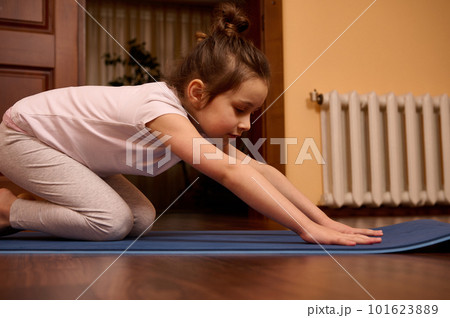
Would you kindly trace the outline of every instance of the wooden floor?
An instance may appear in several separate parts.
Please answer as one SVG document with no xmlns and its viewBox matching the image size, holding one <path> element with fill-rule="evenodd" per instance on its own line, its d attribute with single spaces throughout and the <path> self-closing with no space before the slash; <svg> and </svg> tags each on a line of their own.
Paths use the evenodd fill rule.
<svg viewBox="0 0 450 318">
<path fill-rule="evenodd" d="M 422 253 L 369 255 L 325 256 L 144 256 L 124 255 L 117 260 L 118 255 L 0 255 L 0 299 L 217 299 L 372 299 L 447 299 L 450 294 L 450 254 Z M 283 229 L 279 225 L 267 219 L 253 215 L 249 216 L 179 212 L 169 211 L 156 222 L 154 230 Z M 361 226 L 380 226 L 410 220 L 421 216 L 395 217 L 367 217 L 344 218 L 345 223 Z M 449 222 L 449 214 L 431 218 Z M 93 285 L 89 287 L 103 272 L 105 272 Z"/>
</svg>

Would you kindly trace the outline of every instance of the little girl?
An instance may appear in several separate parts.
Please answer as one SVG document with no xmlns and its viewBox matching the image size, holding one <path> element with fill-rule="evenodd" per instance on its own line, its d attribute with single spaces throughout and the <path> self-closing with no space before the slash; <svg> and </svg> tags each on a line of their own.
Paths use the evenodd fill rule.
<svg viewBox="0 0 450 318">
<path fill-rule="evenodd" d="M 0 127 L 0 171 L 14 183 L 44 199 L 36 201 L 18 198 L 6 189 L 0 189 L 0 235 L 7 235 L 22 230 L 37 230 L 65 238 L 83 240 L 120 240 L 127 236 L 140 236 L 155 220 L 155 210 L 151 202 L 121 174 L 157 175 L 182 160 L 228 188 L 251 207 L 295 232 L 305 240 L 313 243 L 354 245 L 381 242 L 381 231 L 353 228 L 331 220 L 294 187 L 282 174 L 272 167 L 249 159 L 232 145 L 232 141 L 250 128 L 250 115 L 262 106 L 267 95 L 270 74 L 268 62 L 262 53 L 240 35 L 249 25 L 247 18 L 233 4 L 223 4 L 217 9 L 210 36 L 197 34 L 201 40 L 167 81 L 127 87 L 72 87 L 52 90 L 22 99 L 6 112 Z M 203 137 L 220 138 L 223 144 L 220 149 Z"/>
</svg>

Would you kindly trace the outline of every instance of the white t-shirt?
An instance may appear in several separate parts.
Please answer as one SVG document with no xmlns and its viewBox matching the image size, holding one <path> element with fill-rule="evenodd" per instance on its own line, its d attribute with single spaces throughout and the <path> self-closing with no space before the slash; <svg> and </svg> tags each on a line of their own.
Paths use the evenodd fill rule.
<svg viewBox="0 0 450 318">
<path fill-rule="evenodd" d="M 160 132 L 149 132 L 145 124 L 162 115 L 172 113 L 187 118 L 187 114 L 179 100 L 165 83 L 159 82 L 135 86 L 110 87 L 104 86 L 85 86 L 56 89 L 40 93 L 20 100 L 5 113 L 3 120 L 10 128 L 21 131 L 66 154 L 89 168 L 100 176 L 106 176 L 116 174 L 157 175 L 181 161 L 156 137 Z M 171 136 L 163 136 L 163 140 Z"/>
</svg>

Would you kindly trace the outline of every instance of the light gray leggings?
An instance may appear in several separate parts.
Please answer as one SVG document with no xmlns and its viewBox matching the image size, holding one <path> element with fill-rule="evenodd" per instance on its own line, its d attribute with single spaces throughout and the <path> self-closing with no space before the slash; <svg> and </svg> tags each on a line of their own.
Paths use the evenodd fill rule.
<svg viewBox="0 0 450 318">
<path fill-rule="evenodd" d="M 100 177 L 83 165 L 64 154 L 44 144 L 35 138 L 8 128 L 1 122 L 0 127 L 0 171 L 15 184 L 48 201 L 34 201 L 19 199 L 14 202 L 11 208 L 10 223 L 13 228 L 24 230 L 36 230 L 65 238 L 87 240 L 119 240 L 128 235 L 137 237 L 155 220 L 155 210 L 151 202 L 132 184 L 123 175 L 117 175 L 105 178 Z"/>
</svg>

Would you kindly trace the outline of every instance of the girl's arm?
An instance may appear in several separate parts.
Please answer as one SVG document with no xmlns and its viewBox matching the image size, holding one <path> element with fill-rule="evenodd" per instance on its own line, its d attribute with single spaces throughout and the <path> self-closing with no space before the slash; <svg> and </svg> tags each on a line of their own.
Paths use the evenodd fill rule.
<svg viewBox="0 0 450 318">
<path fill-rule="evenodd" d="M 230 157 L 202 138 L 193 125 L 184 117 L 173 114 L 166 114 L 146 124 L 151 131 L 157 131 L 163 133 L 158 137 L 171 136 L 164 144 L 171 147 L 171 152 L 201 172 L 217 181 L 234 193 L 251 207 L 295 232 L 308 242 L 327 244 L 340 244 L 344 245 L 367 244 L 379 242 L 380 238 L 371 238 L 363 235 L 342 233 L 317 224 L 307 217 L 272 185 L 267 179 L 251 166 L 242 164 L 237 160 L 236 164 L 230 164 Z"/>
<path fill-rule="evenodd" d="M 273 167 L 269 165 L 261 163 L 253 159 L 252 158 L 248 164 L 258 171 L 263 176 L 280 192 L 301 211 L 313 221 L 319 224 L 332 229 L 345 233 L 361 234 L 374 236 L 378 236 L 382 235 L 382 231 L 376 231 L 368 229 L 354 228 L 348 226 L 330 219 L 323 211 L 314 204 L 295 187 L 283 174 Z M 242 161 L 248 156 L 235 148 L 231 150 L 229 148 L 224 150 L 228 153 L 232 153 L 236 154 L 236 158 Z M 231 144 L 227 147 L 233 147 Z"/>
</svg>

